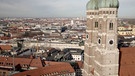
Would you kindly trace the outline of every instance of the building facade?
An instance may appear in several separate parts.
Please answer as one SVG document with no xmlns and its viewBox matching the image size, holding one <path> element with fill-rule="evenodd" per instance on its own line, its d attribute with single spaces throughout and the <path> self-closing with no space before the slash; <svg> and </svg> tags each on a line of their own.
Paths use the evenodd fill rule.
<svg viewBox="0 0 135 76">
<path fill-rule="evenodd" d="M 86 33 L 87 31 L 86 39 L 84 55 L 84 68 L 83 75 L 86 76 L 118 76 L 119 62 L 119 51 L 117 47 L 117 27 L 118 13 L 119 1 L 117 0 L 90 0 L 87 4 L 87 28 Z"/>
<path fill-rule="evenodd" d="M 118 29 L 118 35 L 123 36 L 135 36 L 135 25 L 130 25 L 132 26 L 119 26 Z"/>
</svg>

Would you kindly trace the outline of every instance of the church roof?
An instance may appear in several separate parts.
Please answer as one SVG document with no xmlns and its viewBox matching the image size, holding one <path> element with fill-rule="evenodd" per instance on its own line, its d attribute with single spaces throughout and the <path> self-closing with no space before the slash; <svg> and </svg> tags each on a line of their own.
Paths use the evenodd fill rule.
<svg viewBox="0 0 135 76">
<path fill-rule="evenodd" d="M 119 1 L 117 0 L 102 0 L 99 6 L 101 8 L 119 8 Z"/>
<path fill-rule="evenodd" d="M 94 10 L 98 9 L 98 0 L 91 0 L 87 3 L 86 8 L 87 6 L 87 10 Z"/>
<path fill-rule="evenodd" d="M 99 8 L 119 8 L 119 1 L 117 0 L 90 0 L 87 4 L 86 6 L 87 10 L 97 10 Z"/>
</svg>

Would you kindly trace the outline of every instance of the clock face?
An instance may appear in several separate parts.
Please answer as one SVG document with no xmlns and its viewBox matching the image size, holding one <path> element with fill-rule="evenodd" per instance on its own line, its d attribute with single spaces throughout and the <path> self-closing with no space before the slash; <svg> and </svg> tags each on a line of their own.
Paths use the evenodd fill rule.
<svg viewBox="0 0 135 76">
<path fill-rule="evenodd" d="M 110 40 L 109 43 L 111 46 L 113 44 L 113 40 Z"/>
</svg>

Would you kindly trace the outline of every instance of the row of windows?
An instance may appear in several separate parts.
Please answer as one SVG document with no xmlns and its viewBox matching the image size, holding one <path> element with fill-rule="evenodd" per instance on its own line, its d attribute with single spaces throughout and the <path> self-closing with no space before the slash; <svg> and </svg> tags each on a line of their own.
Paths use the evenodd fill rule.
<svg viewBox="0 0 135 76">
<path fill-rule="evenodd" d="M 13 66 L 13 63 L 5 63 L 7 67 L 8 66 Z M 23 67 L 28 67 L 30 65 L 24 64 L 23 63 Z M 0 62 L 0 65 L 4 65 L 4 63 L 2 62 Z"/>
<path fill-rule="evenodd" d="M 116 11 L 117 12 L 113 11 L 101 11 L 97 12 L 87 12 L 87 15 L 93 15 L 106 14 L 114 14 L 118 12 Z"/>
<path fill-rule="evenodd" d="M 6 72 L 0 72 L 0 76 L 6 76 Z"/>
<path fill-rule="evenodd" d="M 103 14 L 114 14 L 118 12 L 113 11 L 101 11 L 98 13 Z"/>
<path fill-rule="evenodd" d="M 0 62 L 0 64 L 4 65 L 3 64 L 3 62 Z"/>
<path fill-rule="evenodd" d="M 12 63 L 6 63 L 6 65 L 12 66 L 14 64 Z M 1 62 L 0 61 L 0 65 L 3 65 L 5 63 Z"/>
<path fill-rule="evenodd" d="M 87 15 L 99 15 L 99 13 L 97 12 L 87 12 Z"/>
<path fill-rule="evenodd" d="M 30 65 L 25 64 L 21 65 L 24 67 L 28 67 Z"/>
<path fill-rule="evenodd" d="M 72 58 L 75 60 L 80 60 L 80 58 Z"/>
<path fill-rule="evenodd" d="M 109 26 L 109 30 L 113 30 L 113 23 L 110 23 Z M 95 28 L 98 28 L 98 22 L 95 22 Z M 101 27 L 100 28 L 101 30 Z"/>
</svg>

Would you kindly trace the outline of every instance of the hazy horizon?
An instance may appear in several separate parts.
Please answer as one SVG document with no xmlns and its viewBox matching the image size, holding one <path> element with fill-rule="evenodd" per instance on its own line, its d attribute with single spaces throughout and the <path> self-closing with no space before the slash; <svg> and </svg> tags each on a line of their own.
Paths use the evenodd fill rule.
<svg viewBox="0 0 135 76">
<path fill-rule="evenodd" d="M 25 17 L 30 18 L 28 17 L 33 18 L 44 18 L 53 17 L 51 18 L 60 17 L 86 17 L 86 5 L 89 0 L 0 0 L 0 10 L 1 10 L 0 14 L 0 18 L 3 17 L 22 17 L 27 18 Z M 134 6 L 135 0 L 119 0 L 120 5 L 119 10 L 119 15 L 118 13 L 119 18 L 135 18 L 135 4 Z"/>
</svg>

